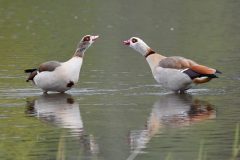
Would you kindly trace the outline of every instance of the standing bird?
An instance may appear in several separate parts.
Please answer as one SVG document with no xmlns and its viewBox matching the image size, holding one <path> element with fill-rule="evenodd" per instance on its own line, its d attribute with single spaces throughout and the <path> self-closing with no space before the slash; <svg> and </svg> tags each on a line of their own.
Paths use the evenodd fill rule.
<svg viewBox="0 0 240 160">
<path fill-rule="evenodd" d="M 216 74 L 217 73 L 221 73 L 221 72 L 215 69 L 204 66 L 197 63 L 192 60 L 182 57 L 178 56 L 166 57 L 162 55 L 158 54 L 147 45 L 144 41 L 137 37 L 133 37 L 123 42 L 125 45 L 129 46 L 135 50 L 143 55 L 146 59 L 151 69 L 153 76 L 157 82 L 166 88 L 176 92 L 184 92 L 188 89 L 191 88 L 191 83 L 198 84 L 205 83 L 209 81 L 214 78 L 218 78 Z"/>
<path fill-rule="evenodd" d="M 72 86 L 78 82 L 79 78 L 80 71 L 82 64 L 85 51 L 90 47 L 99 36 L 98 36 L 87 35 L 83 37 L 78 45 L 76 50 L 72 58 L 65 62 L 51 61 L 45 62 L 40 65 L 39 68 L 30 69 L 26 69 L 24 73 L 30 73 L 28 79 L 26 80 L 27 82 L 32 81 L 38 87 L 42 89 L 45 94 L 49 91 L 64 92 L 72 88 Z"/>
</svg>

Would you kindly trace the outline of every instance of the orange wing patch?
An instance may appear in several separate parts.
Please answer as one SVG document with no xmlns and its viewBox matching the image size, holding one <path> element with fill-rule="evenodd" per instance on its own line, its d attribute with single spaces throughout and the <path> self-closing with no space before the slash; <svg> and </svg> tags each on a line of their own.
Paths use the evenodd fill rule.
<svg viewBox="0 0 240 160">
<path fill-rule="evenodd" d="M 194 65 L 189 68 L 196 72 L 202 74 L 215 74 L 216 72 L 216 70 L 202 65 Z"/>
</svg>

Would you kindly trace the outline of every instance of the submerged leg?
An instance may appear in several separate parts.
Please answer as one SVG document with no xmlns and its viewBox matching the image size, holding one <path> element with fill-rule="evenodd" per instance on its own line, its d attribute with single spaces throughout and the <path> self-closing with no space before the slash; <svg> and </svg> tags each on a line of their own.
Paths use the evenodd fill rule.
<svg viewBox="0 0 240 160">
<path fill-rule="evenodd" d="M 173 92 L 176 94 L 185 94 L 186 92 L 186 90 L 178 90 Z"/>
<path fill-rule="evenodd" d="M 179 93 L 181 94 L 185 94 L 186 92 L 186 90 L 180 90 Z"/>
<path fill-rule="evenodd" d="M 48 94 L 48 91 L 43 90 L 43 94 Z"/>
</svg>

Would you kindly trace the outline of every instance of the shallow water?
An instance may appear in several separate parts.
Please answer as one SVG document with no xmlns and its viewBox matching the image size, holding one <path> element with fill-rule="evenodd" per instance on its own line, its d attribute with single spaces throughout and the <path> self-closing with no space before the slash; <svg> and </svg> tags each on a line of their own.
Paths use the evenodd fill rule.
<svg viewBox="0 0 240 160">
<path fill-rule="evenodd" d="M 240 75 L 239 69 L 240 49 L 239 45 L 240 33 L 239 27 L 240 23 L 239 12 L 240 3 L 236 1 L 211 1 L 205 2 L 179 1 L 175 0 L 170 2 L 158 1 L 106 1 L 102 3 L 98 1 L 69 1 L 57 0 L 13 2 L 5 0 L 0 0 L 0 7 L 0 118 L 0 159 L 104 159 L 108 160 L 123 159 L 131 160 L 136 159 L 167 159 L 190 160 L 199 158 L 200 147 L 203 151 L 202 155 L 211 160 L 226 159 L 231 159 L 235 128 L 240 119 L 239 115 L 240 111 L 239 89 Z M 187 57 L 206 65 L 215 67 L 224 73 L 220 77 L 207 84 L 196 86 L 183 95 L 176 95 L 156 84 L 143 57 L 131 49 L 122 45 L 121 41 L 132 36 L 140 36 L 155 50 L 167 56 L 176 55 Z M 100 34 L 100 38 L 89 49 L 86 54 L 81 72 L 80 82 L 71 90 L 65 94 L 55 94 L 43 95 L 41 91 L 25 81 L 26 76 L 22 71 L 27 68 L 34 67 L 45 61 L 52 60 L 64 61 L 71 56 L 82 35 L 89 34 Z"/>
</svg>

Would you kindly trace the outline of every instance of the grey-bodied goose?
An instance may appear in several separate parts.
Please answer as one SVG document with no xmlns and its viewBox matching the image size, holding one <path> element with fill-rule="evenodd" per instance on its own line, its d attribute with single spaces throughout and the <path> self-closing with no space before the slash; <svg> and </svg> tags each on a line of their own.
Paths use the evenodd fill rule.
<svg viewBox="0 0 240 160">
<path fill-rule="evenodd" d="M 221 73 L 221 72 L 215 69 L 204 66 L 197 63 L 192 60 L 182 57 L 178 56 L 166 57 L 157 53 L 148 46 L 144 41 L 137 37 L 133 37 L 128 40 L 125 40 L 124 43 L 125 45 L 129 46 L 138 52 L 145 57 L 151 69 L 153 76 L 157 82 L 166 88 L 176 92 L 183 92 L 188 89 L 191 88 L 192 84 L 199 84 L 208 82 L 212 79 L 217 77 L 216 73 Z"/>
</svg>

